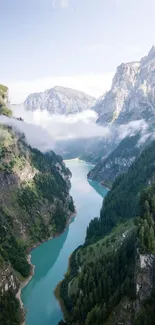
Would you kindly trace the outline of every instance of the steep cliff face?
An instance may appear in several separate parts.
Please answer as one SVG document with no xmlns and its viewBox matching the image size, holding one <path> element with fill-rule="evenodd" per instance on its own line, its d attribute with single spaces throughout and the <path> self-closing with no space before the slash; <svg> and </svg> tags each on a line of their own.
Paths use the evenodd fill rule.
<svg viewBox="0 0 155 325">
<path fill-rule="evenodd" d="M 43 154 L 36 149 L 33 149 L 26 144 L 24 136 L 15 131 L 11 127 L 0 126 L 0 275 L 0 307 L 5 297 L 4 315 L 7 311 L 9 304 L 14 302 L 18 304 L 15 297 L 21 282 L 30 275 L 30 266 L 26 258 L 27 251 L 38 244 L 63 231 L 70 217 L 74 211 L 74 207 L 72 199 L 69 194 L 71 173 L 65 166 L 61 157 L 57 156 L 53 151 L 48 154 Z M 16 309 L 18 319 L 21 319 L 21 313 L 18 305 Z M 12 318 L 8 318 L 10 322 Z"/>
<path fill-rule="evenodd" d="M 123 298 L 113 311 L 105 324 L 106 325 L 116 325 L 120 324 L 125 325 L 134 325 L 147 324 L 145 321 L 145 317 L 143 313 L 145 312 L 145 305 L 147 301 L 149 302 L 152 292 L 154 288 L 154 281 L 155 259 L 155 254 L 143 254 L 145 255 L 138 254 L 137 259 L 135 271 L 135 278 L 136 296 L 134 300 L 129 299 L 126 297 Z M 141 315 L 143 315 L 143 322 L 141 319 Z"/>
<path fill-rule="evenodd" d="M 48 154 L 43 154 L 36 149 L 33 149 L 27 145 L 23 136 L 8 127 L 0 126 L 0 137 L 1 141 L 0 146 L 0 153 L 1 157 L 0 168 L 0 195 L 1 208 L 5 209 L 12 219 L 14 224 L 13 230 L 21 237 L 27 241 L 30 240 L 36 242 L 46 238 L 51 234 L 60 230 L 65 226 L 65 221 L 71 212 L 69 208 L 71 201 L 71 199 L 69 195 L 70 183 L 69 179 L 71 175 L 69 171 L 65 166 L 61 157 L 57 156 L 52 151 Z M 59 216 L 55 216 L 56 210 L 59 207 L 64 215 L 63 225 L 59 224 Z M 40 226 L 42 223 L 45 233 L 40 233 L 41 229 Z"/>
<path fill-rule="evenodd" d="M 75 90 L 58 86 L 57 86 L 53 88 L 45 91 L 41 93 L 35 93 L 28 96 L 28 97 L 23 104 L 26 110 L 32 110 L 30 111 L 41 110 L 46 110 L 51 114 L 62 114 L 66 115 L 81 112 L 85 110 L 89 109 L 93 106 L 95 102 L 95 98 L 85 94 L 85 93 Z"/>
<path fill-rule="evenodd" d="M 97 111 L 98 114 L 99 112 L 99 118 L 97 122 L 101 124 L 106 124 L 113 123 L 118 117 L 123 107 L 124 103 L 128 96 L 131 91 L 133 90 L 136 80 L 137 72 L 138 74 L 140 64 L 138 62 L 135 62 L 131 63 L 125 63 L 127 64 L 122 63 L 118 68 L 113 80 L 111 90 L 108 92 L 106 94 L 97 104 L 97 109 L 94 105 L 93 109 Z"/>
<path fill-rule="evenodd" d="M 24 135 L 15 130 L 10 126 L 5 126 L 1 124 L 0 127 L 0 308 L 2 311 L 0 317 L 0 322 L 2 325 L 9 324 L 20 324 L 23 319 L 23 314 L 18 300 L 16 297 L 20 284 L 30 275 L 31 268 L 26 256 L 29 250 L 40 243 L 63 231 L 70 217 L 74 212 L 74 206 L 72 198 L 69 193 L 70 189 L 70 180 L 71 174 L 69 170 L 65 165 L 61 157 L 57 155 L 52 151 L 46 154 L 44 154 L 38 150 L 31 147 L 27 144 Z M 6 91 L 1 100 L 3 107 L 0 113 L 9 116 L 11 111 L 7 109 L 7 104 L 8 100 Z"/>
<path fill-rule="evenodd" d="M 108 124 L 111 130 L 112 135 L 116 134 L 116 138 L 114 143 L 114 136 L 109 137 L 109 147 L 112 152 L 108 153 L 108 146 L 104 155 L 94 169 L 88 175 L 90 178 L 95 179 L 106 185 L 110 186 L 117 176 L 123 172 L 127 171 L 131 164 L 140 153 L 150 142 L 154 137 L 155 113 L 155 47 L 152 48 L 146 57 L 142 58 L 140 62 L 129 63 L 120 65 L 117 69 L 117 71 L 113 81 L 111 90 L 100 100 L 100 105 L 97 109 L 99 113 L 99 118 L 97 122 L 104 125 Z M 125 138 L 120 142 L 118 135 L 121 130 L 122 124 L 126 129 L 130 123 L 142 120 L 145 122 L 145 127 L 141 130 L 135 129 L 134 134 L 131 132 L 132 136 Z"/>
<path fill-rule="evenodd" d="M 99 113 L 99 117 L 97 122 L 101 124 L 105 124 L 109 123 L 118 125 L 119 124 L 126 123 L 132 120 L 137 120 L 143 118 L 148 121 L 151 117 L 155 117 L 155 75 L 154 73 L 155 69 L 155 47 L 153 46 L 147 56 L 143 58 L 139 62 L 123 63 L 119 66 L 113 80 L 111 89 L 100 102 L 100 105 L 97 105 L 97 110 Z"/>
<path fill-rule="evenodd" d="M 127 137 L 120 142 L 120 143 L 114 151 L 104 159 L 103 159 L 89 172 L 88 177 L 90 179 L 99 181 L 102 184 L 110 188 L 116 177 L 123 173 L 127 171 L 134 161 L 139 155 L 141 151 L 143 146 L 142 147 L 139 143 L 139 146 L 138 143 L 140 139 L 140 135 L 139 133 L 134 136 Z"/>
</svg>

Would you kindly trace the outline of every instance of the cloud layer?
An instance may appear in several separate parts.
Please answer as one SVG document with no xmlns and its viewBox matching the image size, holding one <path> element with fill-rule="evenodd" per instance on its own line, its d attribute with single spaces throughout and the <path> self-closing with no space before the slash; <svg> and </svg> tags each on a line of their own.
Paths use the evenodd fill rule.
<svg viewBox="0 0 155 325">
<path fill-rule="evenodd" d="M 0 116 L 0 123 L 12 126 L 21 132 L 24 133 L 27 141 L 31 146 L 39 149 L 44 152 L 52 149 L 54 150 L 58 141 L 63 140 L 64 141 L 79 139 L 91 139 L 96 137 L 104 139 L 118 139 L 118 142 L 127 136 L 134 135 L 140 130 L 143 138 L 147 131 L 147 125 L 144 120 L 132 121 L 127 124 L 119 126 L 115 128 L 108 127 L 104 127 L 96 124 L 97 115 L 94 111 L 90 110 L 85 111 L 81 113 L 73 114 L 68 116 L 60 115 L 50 115 L 46 110 L 42 111 L 38 110 L 34 112 L 25 111 L 21 105 L 20 107 L 14 107 L 14 116 L 24 118 L 24 122 L 20 121 L 15 118 L 8 118 L 4 116 Z"/>
</svg>

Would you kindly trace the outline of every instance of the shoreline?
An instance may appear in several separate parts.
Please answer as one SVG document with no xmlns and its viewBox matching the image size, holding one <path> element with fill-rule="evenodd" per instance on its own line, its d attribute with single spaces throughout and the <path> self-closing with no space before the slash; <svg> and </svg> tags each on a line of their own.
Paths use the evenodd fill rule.
<svg viewBox="0 0 155 325">
<path fill-rule="evenodd" d="M 26 320 L 25 318 L 27 311 L 24 306 L 21 296 L 22 289 L 24 289 L 28 283 L 29 283 L 32 278 L 34 274 L 35 268 L 35 264 L 34 266 L 31 262 L 31 256 L 29 253 L 27 256 L 27 260 L 29 264 L 31 267 L 31 269 L 29 277 L 22 282 L 20 284 L 19 289 L 16 295 L 16 297 L 19 301 L 20 302 L 20 306 L 23 312 L 23 316 L 24 320 L 21 325 L 26 325 Z"/>
<path fill-rule="evenodd" d="M 92 178 L 87 177 L 87 180 L 90 181 L 99 183 L 99 185 L 100 185 L 106 189 L 107 191 L 111 190 L 111 187 L 107 187 L 109 186 L 103 184 L 103 183 L 96 180 L 90 179 Z"/>
<path fill-rule="evenodd" d="M 64 302 L 60 295 L 60 291 L 61 285 L 64 279 L 60 281 L 57 285 L 54 291 L 54 294 L 58 302 L 61 309 L 63 316 L 64 321 L 67 317 L 68 315 L 68 314 L 65 307 Z"/>
<path fill-rule="evenodd" d="M 68 162 L 78 162 L 88 164 L 94 166 L 96 165 L 91 162 L 84 160 L 81 159 L 77 157 L 78 158 L 66 159 L 62 160 L 65 162 L 63 163 Z"/>
<path fill-rule="evenodd" d="M 63 316 L 63 317 L 66 322 L 69 317 L 68 311 L 66 310 L 63 298 L 61 297 L 60 292 L 61 286 L 63 282 L 65 279 L 65 278 L 70 271 L 70 262 L 72 255 L 75 252 L 73 251 L 70 256 L 69 256 L 67 269 L 65 275 L 64 273 L 64 278 L 58 283 L 54 291 L 54 294 L 60 306 Z"/>
<path fill-rule="evenodd" d="M 27 260 L 29 264 L 31 267 L 31 269 L 29 277 L 27 278 L 22 282 L 20 280 L 20 285 L 18 291 L 16 295 L 16 297 L 19 301 L 20 302 L 20 306 L 23 312 L 23 316 L 24 320 L 21 324 L 22 325 L 26 325 L 26 313 L 29 311 L 25 309 L 24 304 L 21 297 L 22 290 L 26 287 L 31 280 L 34 274 L 35 270 L 35 264 L 34 266 L 31 262 L 31 256 L 30 252 L 44 243 L 49 241 L 62 235 L 65 231 L 69 225 L 71 221 L 72 218 L 76 216 L 77 211 L 75 209 L 75 212 L 70 215 L 67 220 L 66 225 L 62 233 L 57 233 L 49 238 L 46 239 L 41 242 L 39 242 L 35 244 L 30 248 L 28 250 Z M 59 285 L 58 283 L 57 287 Z"/>
</svg>

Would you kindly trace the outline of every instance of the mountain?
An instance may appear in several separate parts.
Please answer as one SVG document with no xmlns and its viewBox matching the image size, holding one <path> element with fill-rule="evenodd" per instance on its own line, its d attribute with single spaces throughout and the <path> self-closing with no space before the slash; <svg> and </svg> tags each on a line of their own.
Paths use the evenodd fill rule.
<svg viewBox="0 0 155 325">
<path fill-rule="evenodd" d="M 0 115 L 10 116 L 12 115 L 12 111 L 10 109 L 9 110 L 7 106 L 8 102 L 8 87 L 0 84 Z"/>
<path fill-rule="evenodd" d="M 26 110 L 34 111 L 39 109 L 40 110 L 46 110 L 51 114 L 62 114 L 66 115 L 76 113 L 78 113 L 91 108 L 94 104 L 96 100 L 95 98 L 85 94 L 83 92 L 71 89 L 58 86 L 40 93 L 35 93 L 28 96 L 24 103 L 24 106 Z"/>
<path fill-rule="evenodd" d="M 154 275 L 155 259 L 155 166 L 155 141 L 153 141 L 140 155 L 130 167 L 128 172 L 116 178 L 111 189 L 104 199 L 100 217 L 91 221 L 87 230 L 86 239 L 84 245 L 79 246 L 73 253 L 70 258 L 68 270 L 63 281 L 59 285 L 56 290 L 56 294 L 61 299 L 61 303 L 67 325 L 119 325 L 117 324 L 141 325 L 154 324 L 155 308 L 155 297 L 154 293 L 155 287 Z"/>
<path fill-rule="evenodd" d="M 108 125 L 111 130 L 111 135 L 116 134 L 116 139 L 114 144 L 114 136 L 109 139 L 109 144 L 107 149 L 94 169 L 87 176 L 98 181 L 110 187 L 118 174 L 125 172 L 144 147 L 149 144 L 154 137 L 155 115 L 155 47 L 152 47 L 147 56 L 143 58 L 138 62 L 124 63 L 119 66 L 113 80 L 111 90 L 105 94 L 104 98 L 99 101 L 97 106 L 92 108 L 99 112 L 99 116 L 97 123 L 104 125 Z M 118 134 L 121 133 L 122 128 L 127 128 L 132 122 L 138 125 L 137 121 L 143 121 L 144 127 L 141 131 L 135 128 L 134 132 L 131 132 L 131 136 L 127 136 L 120 142 Z M 109 147 L 111 150 L 110 154 L 108 151 Z"/>
<path fill-rule="evenodd" d="M 102 185 L 106 186 L 109 188 L 111 187 L 116 177 L 121 174 L 125 172 L 131 166 L 134 161 L 136 157 L 138 157 L 142 149 L 140 145 L 137 145 L 139 140 L 140 140 L 140 135 L 138 132 L 138 134 L 131 136 L 129 136 L 122 140 L 115 150 L 114 150 L 104 159 L 100 159 L 102 160 L 98 163 L 96 165 L 88 174 L 88 178 L 90 179 L 99 181 Z"/>
<path fill-rule="evenodd" d="M 40 243 L 60 233 L 64 230 L 69 219 L 74 212 L 74 206 L 72 198 L 69 193 L 70 189 L 70 180 L 71 174 L 69 170 L 63 162 L 61 157 L 56 155 L 53 151 L 45 154 L 34 148 L 32 148 L 26 143 L 25 136 L 10 126 L 5 126 L 1 124 L 0 127 L 0 311 L 1 309 L 0 321 L 0 325 L 13 324 L 19 325 L 23 319 L 23 314 L 18 300 L 16 295 L 22 282 L 31 274 L 32 270 L 27 258 L 28 251 Z M 11 111 L 7 109 L 7 92 L 5 88 L 1 100 L 3 108 L 2 113 L 6 115 L 10 116 Z"/>
<path fill-rule="evenodd" d="M 98 112 L 99 112 L 99 117 L 97 122 L 101 124 L 122 124 L 127 123 L 130 121 L 144 118 L 147 122 L 153 117 L 155 117 L 155 77 L 154 73 L 155 69 L 155 46 L 153 46 L 146 57 L 142 58 L 139 62 L 122 63 L 117 69 L 117 71 L 113 79 L 112 86 L 109 92 L 107 92 L 103 98 L 92 108 Z"/>
</svg>

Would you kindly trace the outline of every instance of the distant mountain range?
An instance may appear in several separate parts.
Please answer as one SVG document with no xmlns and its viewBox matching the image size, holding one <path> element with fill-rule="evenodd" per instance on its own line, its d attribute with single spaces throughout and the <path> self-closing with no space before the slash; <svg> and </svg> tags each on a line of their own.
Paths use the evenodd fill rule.
<svg viewBox="0 0 155 325">
<path fill-rule="evenodd" d="M 23 104 L 26 110 L 32 111 L 41 110 L 46 110 L 51 114 L 61 114 L 65 115 L 82 112 L 83 111 L 89 109 L 95 104 L 96 100 L 95 98 L 88 95 L 83 92 L 71 89 L 58 86 L 55 87 L 40 93 L 34 93 L 29 95 Z"/>
<path fill-rule="evenodd" d="M 114 180 L 116 176 L 123 172 L 125 172 L 135 159 L 141 152 L 146 145 L 155 137 L 154 129 L 155 123 L 155 46 L 152 46 L 147 56 L 143 57 L 140 61 L 136 61 L 127 63 L 123 63 L 118 67 L 112 82 L 112 86 L 110 90 L 101 96 L 98 100 L 82 92 L 58 86 L 43 92 L 29 95 L 24 104 L 25 109 L 33 111 L 38 109 L 42 110 L 46 110 L 51 114 L 61 114 L 65 115 L 77 113 L 89 109 L 94 110 L 98 115 L 97 124 L 109 127 L 111 136 L 105 138 L 99 137 L 88 139 L 78 139 L 60 142 L 57 142 L 56 151 L 64 157 L 67 158 L 79 157 L 97 164 L 95 168 L 90 172 L 89 177 L 110 186 Z M 122 125 L 128 127 L 128 124 L 140 120 L 146 123 L 145 130 L 138 127 L 133 131 L 126 133 L 120 135 Z"/>
</svg>

